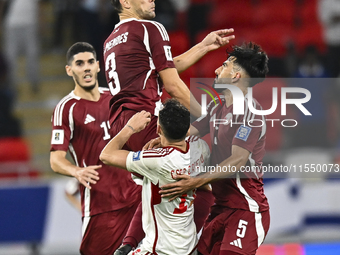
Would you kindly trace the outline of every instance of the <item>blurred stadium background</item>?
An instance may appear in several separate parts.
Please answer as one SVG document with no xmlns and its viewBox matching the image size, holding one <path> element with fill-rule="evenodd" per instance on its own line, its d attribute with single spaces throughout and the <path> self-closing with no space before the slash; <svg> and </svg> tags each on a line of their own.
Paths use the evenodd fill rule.
<svg viewBox="0 0 340 255">
<path fill-rule="evenodd" d="M 0 0 L 1 7 L 0 92 L 0 255 L 41 254 L 78 254 L 81 224 L 80 213 L 65 200 L 65 187 L 69 178 L 54 174 L 49 165 L 49 150 L 51 130 L 51 115 L 54 107 L 61 98 L 73 89 L 74 83 L 64 72 L 66 49 L 77 41 L 87 41 L 95 46 L 100 57 L 102 44 L 118 20 L 109 5 L 109 1 L 91 0 Z M 297 119 L 300 125 L 295 128 L 284 128 L 280 125 L 268 127 L 266 165 L 340 164 L 339 137 L 339 106 L 340 26 L 340 7 L 336 0 L 157 0 L 156 5 L 157 20 L 166 26 L 171 37 L 173 56 L 179 55 L 199 41 L 212 30 L 234 27 L 236 39 L 231 44 L 239 44 L 245 41 L 253 41 L 261 45 L 269 55 L 270 79 L 254 89 L 256 97 L 266 110 L 271 107 L 271 87 L 301 86 L 311 91 L 312 99 L 306 106 L 314 116 L 307 118 L 299 115 L 298 109 L 290 109 L 287 117 Z M 270 175 L 265 180 L 265 189 L 271 208 L 271 226 L 267 239 L 257 254 L 264 255 L 340 255 L 340 188 L 338 176 L 334 172 L 308 175 Z M 35 7 L 27 9 L 20 18 L 31 17 L 24 25 L 37 28 L 36 45 L 39 51 L 37 62 L 32 62 L 22 49 L 18 49 L 17 66 L 11 75 L 12 62 L 8 61 L 8 46 L 5 42 L 11 28 L 8 19 L 12 14 L 15 1 Z M 215 69 L 226 59 L 225 48 L 209 54 L 180 76 L 189 86 L 191 77 L 213 78 Z M 26 65 L 39 67 L 38 79 L 30 78 L 30 72 Z M 332 41 L 326 33 L 334 33 L 339 42 Z M 15 40 L 23 40 L 25 49 L 30 42 L 19 36 Z M 278 110 L 270 118 L 282 119 Z M 104 77 L 99 76 L 100 85 L 106 87 Z M 12 75 L 16 77 L 14 83 Z"/>
</svg>

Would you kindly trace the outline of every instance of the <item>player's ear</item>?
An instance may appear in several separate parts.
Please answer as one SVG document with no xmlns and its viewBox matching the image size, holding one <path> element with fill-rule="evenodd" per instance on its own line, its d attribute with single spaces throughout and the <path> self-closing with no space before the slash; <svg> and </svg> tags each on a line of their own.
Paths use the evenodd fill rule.
<svg viewBox="0 0 340 255">
<path fill-rule="evenodd" d="M 66 65 L 65 68 L 67 75 L 72 77 L 73 76 L 71 68 L 69 65 Z"/>
<path fill-rule="evenodd" d="M 131 9 L 130 0 L 120 0 L 121 6 L 122 4 L 123 10 L 125 8 L 126 9 L 130 9 L 130 7 Z"/>
<path fill-rule="evenodd" d="M 160 134 L 161 136 L 162 132 L 160 125 L 157 124 L 157 126 L 156 131 L 159 136 Z"/>
<path fill-rule="evenodd" d="M 235 72 L 232 77 L 232 83 L 235 83 L 239 81 L 242 76 L 241 72 Z"/>
<path fill-rule="evenodd" d="M 98 71 L 97 71 L 99 74 L 100 70 L 100 66 L 99 61 L 97 61 Z"/>
</svg>

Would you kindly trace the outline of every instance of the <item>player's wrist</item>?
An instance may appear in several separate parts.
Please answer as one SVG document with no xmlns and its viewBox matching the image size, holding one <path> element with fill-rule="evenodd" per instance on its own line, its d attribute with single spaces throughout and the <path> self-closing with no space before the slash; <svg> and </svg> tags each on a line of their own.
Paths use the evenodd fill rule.
<svg viewBox="0 0 340 255">
<path fill-rule="evenodd" d="M 131 126 L 132 125 L 127 124 L 126 127 L 130 129 L 130 131 L 131 129 L 133 133 L 136 133 L 136 129 Z"/>
</svg>

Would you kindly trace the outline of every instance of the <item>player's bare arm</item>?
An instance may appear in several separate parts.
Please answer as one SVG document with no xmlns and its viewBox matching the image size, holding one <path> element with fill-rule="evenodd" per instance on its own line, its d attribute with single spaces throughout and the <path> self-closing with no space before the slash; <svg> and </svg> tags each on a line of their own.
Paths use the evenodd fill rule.
<svg viewBox="0 0 340 255">
<path fill-rule="evenodd" d="M 159 72 L 159 74 L 163 82 L 164 86 L 164 87 L 167 92 L 171 97 L 176 99 L 183 105 L 188 109 L 189 109 L 191 114 L 196 117 L 199 117 L 201 114 L 201 107 L 197 101 L 183 81 L 180 78 L 175 68 L 168 68 Z"/>
<path fill-rule="evenodd" d="M 99 173 L 96 171 L 102 166 L 100 165 L 88 166 L 83 168 L 81 167 L 76 166 L 69 161 L 66 157 L 66 152 L 64 151 L 59 150 L 57 151 L 51 151 L 50 156 L 50 164 L 53 171 L 60 174 L 74 177 L 83 185 L 87 188 L 91 189 L 91 184 L 96 184 L 99 179 Z"/>
<path fill-rule="evenodd" d="M 126 161 L 129 151 L 125 150 L 121 150 L 124 145 L 133 134 L 141 131 L 150 123 L 151 119 L 151 113 L 144 111 L 142 111 L 137 113 L 133 116 L 130 119 L 120 132 L 110 141 L 102 151 L 100 155 L 100 160 L 105 164 L 115 166 L 126 170 Z"/>
<path fill-rule="evenodd" d="M 209 172 L 194 178 L 192 178 L 188 175 L 177 175 L 176 179 L 180 181 L 174 183 L 168 184 L 161 187 L 162 190 L 158 193 L 162 194 L 162 197 L 171 197 L 170 201 L 171 201 L 190 190 L 195 189 L 204 185 L 220 179 L 227 178 L 235 174 L 235 172 L 229 171 L 231 172 L 225 171 L 215 171 L 211 173 Z M 249 151 L 236 145 L 232 145 L 232 155 L 220 163 L 219 166 L 223 167 L 224 166 L 236 166 L 236 172 L 240 170 L 241 166 L 245 166 L 249 157 L 250 153 Z M 232 169 L 231 168 L 226 169 Z"/>
<path fill-rule="evenodd" d="M 202 58 L 205 54 L 209 52 L 217 49 L 224 46 L 230 42 L 233 38 L 234 40 L 235 36 L 230 34 L 234 32 L 234 29 L 226 29 L 210 32 L 201 42 L 194 46 L 186 52 L 174 58 L 174 63 L 178 72 L 179 73 L 183 72 Z"/>
</svg>

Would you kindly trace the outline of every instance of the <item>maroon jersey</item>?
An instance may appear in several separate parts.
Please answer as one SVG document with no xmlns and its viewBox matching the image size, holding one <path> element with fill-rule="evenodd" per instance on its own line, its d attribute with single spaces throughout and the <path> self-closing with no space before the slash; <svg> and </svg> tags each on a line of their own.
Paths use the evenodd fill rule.
<svg viewBox="0 0 340 255">
<path fill-rule="evenodd" d="M 208 107 L 208 114 L 204 117 L 202 117 L 192 124 L 199 131 L 201 136 L 210 133 L 212 149 L 211 158 L 211 165 L 215 166 L 232 155 L 232 145 L 237 145 L 249 151 L 250 155 L 247 164 L 247 168 L 242 169 L 243 171 L 236 173 L 234 178 L 228 178 L 213 182 L 212 186 L 216 204 L 231 208 L 247 210 L 254 212 L 261 212 L 269 209 L 268 202 L 263 190 L 263 183 L 261 169 L 262 162 L 265 152 L 265 142 L 266 122 L 264 116 L 256 115 L 248 110 L 248 99 L 246 95 L 245 100 L 245 115 L 233 115 L 233 105 L 226 107 L 224 97 L 221 96 L 223 104 L 214 105 L 212 101 Z M 254 99 L 252 103 L 255 109 L 262 109 L 258 102 Z"/>
<path fill-rule="evenodd" d="M 109 89 L 99 88 L 101 94 L 100 98 L 97 102 L 86 100 L 76 96 L 73 92 L 63 98 L 56 107 L 52 119 L 52 128 L 51 151 L 61 150 L 66 152 L 68 149 L 76 165 L 80 167 L 84 167 L 92 165 L 103 165 L 98 171 L 100 179 L 96 184 L 92 185 L 91 191 L 80 184 L 82 208 L 83 216 L 92 216 L 97 214 L 127 207 L 140 200 L 140 196 L 141 188 L 136 185 L 132 180 L 130 175 L 127 171 L 104 165 L 99 159 L 100 153 L 111 137 L 109 134 L 108 114 L 109 110 L 108 106 L 111 97 Z"/>
<path fill-rule="evenodd" d="M 172 57 L 169 37 L 164 27 L 159 23 L 151 21 L 132 19 L 126 19 L 117 24 L 115 28 L 104 44 L 105 75 L 112 95 L 110 115 L 110 123 L 112 123 L 124 108 L 138 111 L 145 110 L 158 117 L 158 111 L 160 111 L 162 90 L 163 86 L 157 73 L 167 68 L 175 68 Z"/>
</svg>

